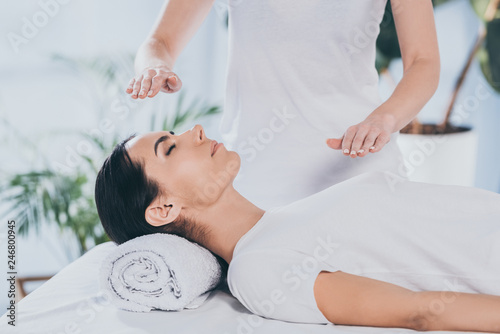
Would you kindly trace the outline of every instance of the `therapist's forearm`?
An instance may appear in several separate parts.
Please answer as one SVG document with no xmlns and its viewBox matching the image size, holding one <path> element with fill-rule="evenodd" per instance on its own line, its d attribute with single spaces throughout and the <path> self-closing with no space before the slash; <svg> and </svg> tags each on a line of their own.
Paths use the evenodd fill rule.
<svg viewBox="0 0 500 334">
<path fill-rule="evenodd" d="M 381 116 L 394 118 L 393 132 L 397 132 L 407 125 L 420 111 L 433 95 L 437 88 L 439 81 L 440 65 L 439 60 L 423 58 L 415 61 L 404 74 L 403 77 L 396 87 L 392 95 L 382 104 L 369 115 L 368 118 L 372 116 Z"/>
<path fill-rule="evenodd" d="M 162 40 L 152 37 L 150 37 L 140 46 L 137 52 L 134 65 L 135 70 L 136 74 L 142 72 L 145 68 L 150 67 L 161 67 L 169 69 L 167 70 L 172 70 L 175 62 L 175 60 L 171 55 L 166 44 Z"/>
</svg>

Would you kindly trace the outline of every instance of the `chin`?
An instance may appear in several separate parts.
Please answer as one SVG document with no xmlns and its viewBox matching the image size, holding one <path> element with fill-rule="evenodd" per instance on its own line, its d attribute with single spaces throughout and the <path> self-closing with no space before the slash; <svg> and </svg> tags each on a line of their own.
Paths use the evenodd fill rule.
<svg viewBox="0 0 500 334">
<path fill-rule="evenodd" d="M 226 163 L 226 169 L 233 177 L 234 178 L 238 173 L 240 169 L 241 163 L 241 159 L 238 153 L 237 153 L 233 151 L 228 151 L 228 157 Z"/>
</svg>

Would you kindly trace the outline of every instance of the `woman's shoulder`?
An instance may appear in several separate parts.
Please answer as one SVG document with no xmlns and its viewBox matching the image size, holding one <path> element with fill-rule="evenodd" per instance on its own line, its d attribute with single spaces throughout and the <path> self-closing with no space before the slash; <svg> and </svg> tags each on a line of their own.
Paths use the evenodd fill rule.
<svg viewBox="0 0 500 334">
<path fill-rule="evenodd" d="M 238 255 L 230 262 L 227 279 L 229 289 L 232 295 L 236 298 L 252 313 L 265 317 L 287 321 L 313 323 L 326 323 L 319 312 L 314 309 L 313 284 L 315 280 L 315 275 L 297 276 L 296 271 L 298 266 L 303 263 L 307 255 L 293 250 L 285 249 L 278 250 L 272 249 L 262 249 Z M 320 265 L 315 271 L 321 271 L 326 266 Z"/>
<path fill-rule="evenodd" d="M 259 273 L 273 257 L 273 250 L 265 250 L 253 249 L 237 254 L 230 262 L 228 268 L 228 282 L 231 280 L 236 279 L 240 280 L 249 277 L 251 277 L 253 273 Z"/>
<path fill-rule="evenodd" d="M 256 304 L 256 301 L 265 299 L 276 289 L 282 287 L 282 276 L 287 270 L 291 270 L 293 263 L 290 259 L 297 260 L 288 250 L 258 249 L 240 254 L 231 260 L 228 268 L 227 281 L 230 292 L 235 297 L 246 307 L 253 312 L 257 314 L 262 315 Z"/>
<path fill-rule="evenodd" d="M 278 280 L 289 271 L 293 270 L 293 266 L 301 261 L 305 255 L 293 249 L 275 249 L 267 248 L 265 249 L 255 249 L 241 253 L 231 260 L 228 267 L 228 284 L 250 284 L 256 281 L 269 280 Z"/>
</svg>

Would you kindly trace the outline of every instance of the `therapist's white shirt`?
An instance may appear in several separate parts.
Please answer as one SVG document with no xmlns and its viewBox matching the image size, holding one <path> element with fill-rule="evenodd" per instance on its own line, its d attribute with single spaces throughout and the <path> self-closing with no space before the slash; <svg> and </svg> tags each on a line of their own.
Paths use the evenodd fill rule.
<svg viewBox="0 0 500 334">
<path fill-rule="evenodd" d="M 317 192 L 339 182 L 368 171 L 388 170 L 406 178 L 401 152 L 396 142 L 398 133 L 391 134 L 391 140 L 380 152 L 354 159 L 343 155 L 341 150 L 333 150 L 326 145 L 326 138 L 340 138 L 347 128 L 362 121 L 382 103 L 378 93 L 378 76 L 375 66 L 375 44 L 387 0 L 229 0 L 229 48 L 225 108 L 220 127 L 223 141 L 228 149 L 238 152 L 242 160 L 241 170 L 234 183 L 236 190 L 263 209 L 285 204 Z"/>
</svg>

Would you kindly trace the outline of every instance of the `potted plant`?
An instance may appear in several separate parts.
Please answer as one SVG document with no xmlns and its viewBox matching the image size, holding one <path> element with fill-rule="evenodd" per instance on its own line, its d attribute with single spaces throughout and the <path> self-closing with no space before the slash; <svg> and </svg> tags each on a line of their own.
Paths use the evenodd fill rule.
<svg viewBox="0 0 500 334">
<path fill-rule="evenodd" d="M 482 71 L 488 83 L 495 91 L 500 92 L 500 13 L 499 9 L 500 0 L 470 0 L 475 11 L 485 24 L 481 25 L 474 44 L 458 77 L 442 122 L 437 124 L 422 124 L 416 118 L 400 131 L 398 142 L 405 160 L 405 168 L 411 180 L 423 182 L 474 186 L 477 144 L 478 140 L 476 131 L 469 127 L 452 125 L 469 116 L 471 109 L 467 106 L 456 107 L 456 101 L 473 60 L 478 56 Z M 394 25 L 391 20 L 386 26 L 381 26 L 381 33 L 377 41 L 378 61 L 377 65 L 381 75 L 390 78 L 387 68 L 391 60 L 401 56 Z M 483 99 L 488 98 L 491 94 L 484 86 L 478 86 L 473 94 L 466 99 L 467 103 L 476 105 Z M 436 6 L 446 1 L 433 1 Z M 390 8 L 386 9 L 391 17 Z"/>
</svg>

